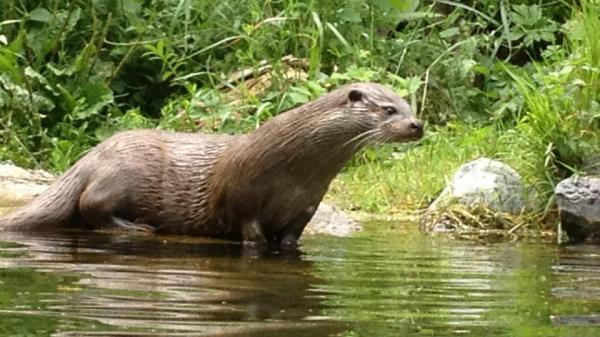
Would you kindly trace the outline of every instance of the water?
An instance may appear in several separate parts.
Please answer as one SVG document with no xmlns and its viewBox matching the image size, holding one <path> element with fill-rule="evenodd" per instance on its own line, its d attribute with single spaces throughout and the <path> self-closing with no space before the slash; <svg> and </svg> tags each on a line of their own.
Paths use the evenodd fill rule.
<svg viewBox="0 0 600 337">
<path fill-rule="evenodd" d="M 510 243 L 486 244 L 422 236 L 410 225 L 372 224 L 363 233 L 347 238 L 306 236 L 300 254 L 257 253 L 231 243 L 182 237 L 159 237 L 126 233 L 68 233 L 38 236 L 2 233 L 0 245 L 0 336 L 291 336 L 600 336 L 600 248 L 592 246 L 559 247 L 542 243 Z"/>
</svg>

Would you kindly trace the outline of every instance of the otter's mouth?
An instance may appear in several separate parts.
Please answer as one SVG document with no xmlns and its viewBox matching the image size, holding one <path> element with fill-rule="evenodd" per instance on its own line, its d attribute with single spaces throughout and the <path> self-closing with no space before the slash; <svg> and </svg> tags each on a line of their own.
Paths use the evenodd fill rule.
<svg viewBox="0 0 600 337">
<path fill-rule="evenodd" d="M 419 133 L 412 133 L 400 132 L 402 133 L 398 133 L 391 137 L 386 138 L 379 141 L 381 143 L 405 143 L 410 142 L 417 141 L 423 138 L 423 132 Z"/>
<path fill-rule="evenodd" d="M 411 135 L 410 135 L 408 140 L 410 141 L 414 141 L 422 139 L 424 135 L 424 131 L 421 129 L 422 130 L 416 131 Z"/>
<path fill-rule="evenodd" d="M 396 137 L 398 138 L 391 140 L 394 142 L 402 143 L 415 141 L 419 140 L 423 138 L 423 132 L 419 133 L 421 134 L 408 134 L 410 135 L 404 134 L 403 135 Z"/>
</svg>

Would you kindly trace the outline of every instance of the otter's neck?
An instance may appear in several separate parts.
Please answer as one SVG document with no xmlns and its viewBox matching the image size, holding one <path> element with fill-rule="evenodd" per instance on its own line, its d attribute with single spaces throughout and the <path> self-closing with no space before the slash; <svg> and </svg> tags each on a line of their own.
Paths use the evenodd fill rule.
<svg viewBox="0 0 600 337">
<path fill-rule="evenodd" d="M 361 130 L 348 120 L 348 116 L 345 112 L 347 105 L 346 93 L 342 93 L 326 95 L 320 99 L 284 113 L 270 120 L 253 132 L 242 137 L 236 153 L 238 167 L 259 168 L 264 172 L 274 170 L 282 170 L 306 179 L 331 180 L 341 169 L 344 165 L 360 148 L 355 140 L 364 130 Z"/>
</svg>

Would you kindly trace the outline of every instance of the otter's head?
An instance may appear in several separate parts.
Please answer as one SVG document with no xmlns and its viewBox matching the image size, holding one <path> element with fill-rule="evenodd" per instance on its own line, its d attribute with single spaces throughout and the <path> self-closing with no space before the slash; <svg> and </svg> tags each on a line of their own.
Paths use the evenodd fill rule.
<svg viewBox="0 0 600 337">
<path fill-rule="evenodd" d="M 348 86 L 345 91 L 347 94 L 347 108 L 345 113 L 352 116 L 350 119 L 355 121 L 357 129 L 361 131 L 360 138 L 361 141 L 376 142 L 406 142 L 422 138 L 423 134 L 423 123 L 419 120 L 415 118 L 411 111 L 410 105 L 393 91 L 387 87 L 374 83 L 356 83 Z"/>
</svg>

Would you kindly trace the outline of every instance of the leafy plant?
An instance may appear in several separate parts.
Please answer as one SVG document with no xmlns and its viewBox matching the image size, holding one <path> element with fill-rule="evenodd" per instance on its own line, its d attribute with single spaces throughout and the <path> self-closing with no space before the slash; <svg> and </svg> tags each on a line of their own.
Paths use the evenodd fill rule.
<svg viewBox="0 0 600 337">
<path fill-rule="evenodd" d="M 556 180 L 583 168 L 585 159 L 597 151 L 599 130 L 600 54 L 600 13 L 597 1 L 581 1 L 579 7 L 563 1 L 548 3 L 535 0 L 453 2 L 449 1 L 350 0 L 345 2 L 281 0 L 169 1 L 140 2 L 135 0 L 54 1 L 8 0 L 0 3 L 0 160 L 12 160 L 19 165 L 63 171 L 92 146 L 118 130 L 145 127 L 192 131 L 237 133 L 250 131 L 272 116 L 320 96 L 329 89 L 353 81 L 377 81 L 391 86 L 409 101 L 419 117 L 428 121 L 429 136 L 419 147 L 388 146 L 363 150 L 344 174 L 333 192 L 357 208 L 380 211 L 400 208 L 400 204 L 424 205 L 439 189 L 449 171 L 463 161 L 482 155 L 501 158 L 519 169 L 542 194 L 547 196 Z M 405 188 L 396 188 L 410 173 L 432 163 L 437 164 Z M 301 61 L 296 71 L 303 75 L 289 78 L 288 56 Z M 261 90 L 246 88 L 247 80 L 260 79 Z M 365 194 L 345 191 L 364 188 Z"/>
<path fill-rule="evenodd" d="M 536 42 L 543 42 L 555 43 L 555 34 L 558 30 L 558 26 L 554 21 L 543 14 L 542 7 L 538 5 L 533 5 L 519 4 L 517 5 L 513 5 L 509 17 L 513 26 L 510 30 L 509 39 L 513 42 L 522 41 L 524 47 L 531 47 Z"/>
</svg>

